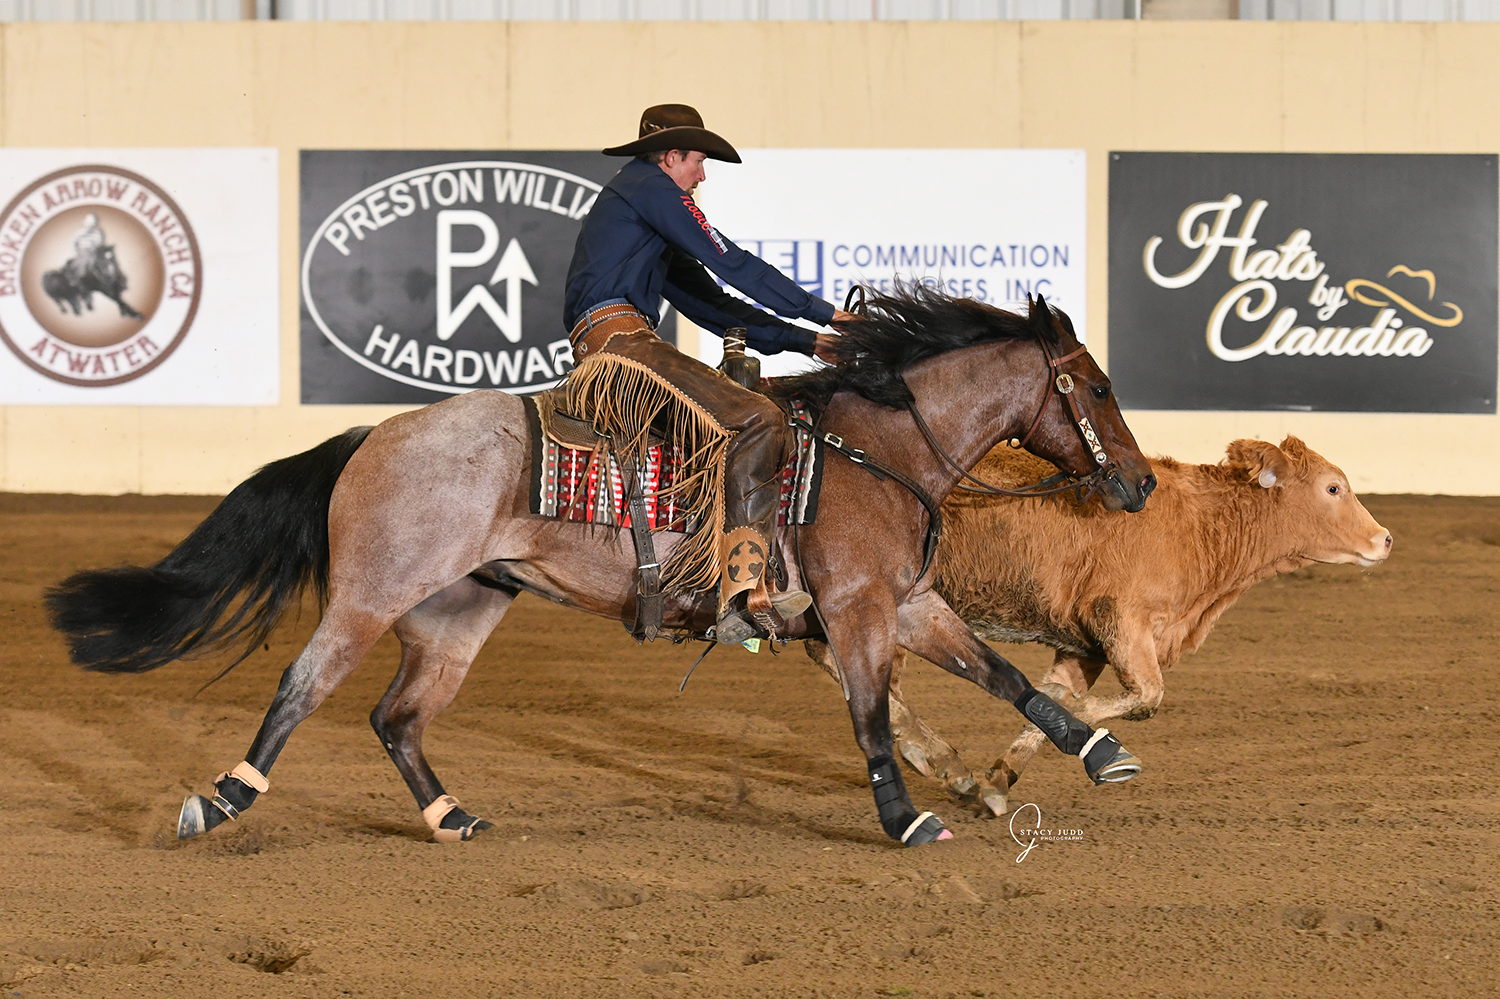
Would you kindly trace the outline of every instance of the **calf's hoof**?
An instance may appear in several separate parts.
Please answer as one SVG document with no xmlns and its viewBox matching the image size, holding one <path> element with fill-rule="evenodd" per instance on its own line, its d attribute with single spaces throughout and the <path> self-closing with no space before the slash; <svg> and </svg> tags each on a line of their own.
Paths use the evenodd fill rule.
<svg viewBox="0 0 1500 999">
<path fill-rule="evenodd" d="M 1084 763 L 1086 772 L 1094 784 L 1121 783 L 1132 779 L 1142 772 L 1142 763 L 1124 748 L 1120 742 L 1106 729 L 1098 729 L 1079 754 Z"/>
<path fill-rule="evenodd" d="M 1008 801 L 1005 794 L 993 786 L 981 787 L 978 797 L 980 801 L 994 817 L 1003 817 L 1008 811 Z"/>
<path fill-rule="evenodd" d="M 973 810 L 976 815 L 983 817 L 997 817 L 1005 815 L 1008 809 L 1005 793 L 994 785 L 987 779 L 979 779 L 970 774 L 947 782 L 947 789 L 950 796 Z"/>
</svg>

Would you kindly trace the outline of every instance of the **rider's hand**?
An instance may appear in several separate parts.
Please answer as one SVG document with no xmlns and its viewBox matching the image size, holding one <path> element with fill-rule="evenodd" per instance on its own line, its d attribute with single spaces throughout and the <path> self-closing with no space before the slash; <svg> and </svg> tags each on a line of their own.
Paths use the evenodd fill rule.
<svg viewBox="0 0 1500 999">
<path fill-rule="evenodd" d="M 836 360 L 836 349 L 839 339 L 837 335 L 820 333 L 815 335 L 814 356 L 833 364 Z"/>
<path fill-rule="evenodd" d="M 836 309 L 831 321 L 833 323 L 839 323 L 857 320 L 859 317 L 854 314 L 841 310 Z"/>
</svg>

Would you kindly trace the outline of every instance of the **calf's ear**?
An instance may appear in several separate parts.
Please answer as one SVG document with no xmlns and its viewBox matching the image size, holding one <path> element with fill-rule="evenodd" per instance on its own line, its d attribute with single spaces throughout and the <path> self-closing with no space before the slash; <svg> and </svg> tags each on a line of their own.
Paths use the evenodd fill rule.
<svg viewBox="0 0 1500 999">
<path fill-rule="evenodd" d="M 1285 482 L 1292 470 L 1292 463 L 1285 453 L 1275 445 L 1265 441 L 1243 439 L 1232 442 L 1228 447 L 1225 466 L 1242 474 L 1245 479 L 1268 489 Z"/>
<path fill-rule="evenodd" d="M 1313 467 L 1314 461 L 1321 459 L 1301 439 L 1293 435 L 1287 435 L 1281 443 L 1280 448 L 1296 470 L 1305 474 Z"/>
</svg>

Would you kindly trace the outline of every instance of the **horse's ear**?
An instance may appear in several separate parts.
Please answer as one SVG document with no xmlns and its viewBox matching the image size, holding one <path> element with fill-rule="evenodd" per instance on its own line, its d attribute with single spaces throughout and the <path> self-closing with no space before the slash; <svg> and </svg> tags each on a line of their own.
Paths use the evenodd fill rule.
<svg viewBox="0 0 1500 999">
<path fill-rule="evenodd" d="M 1034 335 L 1052 342 L 1057 341 L 1057 333 L 1054 327 L 1054 321 L 1049 307 L 1042 296 L 1038 294 L 1034 299 L 1029 299 L 1029 308 L 1028 321 Z"/>
</svg>

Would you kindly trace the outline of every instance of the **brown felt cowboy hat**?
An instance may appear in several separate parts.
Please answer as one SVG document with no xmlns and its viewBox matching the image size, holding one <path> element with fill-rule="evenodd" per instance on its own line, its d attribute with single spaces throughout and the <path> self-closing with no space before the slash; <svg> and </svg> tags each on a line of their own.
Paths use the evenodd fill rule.
<svg viewBox="0 0 1500 999">
<path fill-rule="evenodd" d="M 614 156 L 632 156 L 642 153 L 675 149 L 704 152 L 709 157 L 733 163 L 741 163 L 741 157 L 730 143 L 715 133 L 704 128 L 701 116 L 693 107 L 677 104 L 668 104 L 650 107 L 643 112 L 640 121 L 638 139 L 630 143 L 604 149 L 603 154 Z"/>
</svg>

